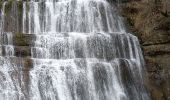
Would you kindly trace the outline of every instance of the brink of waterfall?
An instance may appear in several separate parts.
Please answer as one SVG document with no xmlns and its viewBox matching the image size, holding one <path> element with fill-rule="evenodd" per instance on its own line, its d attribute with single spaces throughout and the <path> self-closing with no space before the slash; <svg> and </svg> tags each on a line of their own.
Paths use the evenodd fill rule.
<svg viewBox="0 0 170 100">
<path fill-rule="evenodd" d="M 26 1 L 7 1 L 1 2 L 0 23 L 0 100 L 151 100 L 144 85 L 144 61 L 138 40 L 136 37 L 126 32 L 120 16 L 119 16 L 115 6 L 110 4 L 108 1 L 104 0 L 32 0 Z"/>
</svg>

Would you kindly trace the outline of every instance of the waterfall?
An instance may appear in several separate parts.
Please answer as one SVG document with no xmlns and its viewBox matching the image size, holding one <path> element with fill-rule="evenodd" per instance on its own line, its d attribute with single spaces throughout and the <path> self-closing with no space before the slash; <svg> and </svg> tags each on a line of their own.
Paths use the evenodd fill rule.
<svg viewBox="0 0 170 100">
<path fill-rule="evenodd" d="M 150 100 L 150 98 L 145 87 L 144 78 L 144 65 L 145 65 L 138 39 L 131 34 L 126 32 L 122 21 L 116 9 L 116 6 L 109 4 L 109 2 L 105 0 L 31 0 L 27 1 L 14 1 L 12 10 L 17 9 L 16 14 L 12 13 L 11 15 L 18 15 L 11 17 L 17 21 L 10 21 L 14 28 L 6 28 L 8 21 L 5 19 L 10 19 L 5 9 L 8 3 L 4 1 L 1 9 L 0 22 L 0 30 L 1 34 L 0 41 L 1 45 L 0 50 L 0 100 Z M 22 48 L 30 48 L 31 56 L 24 57 L 20 56 L 17 56 L 19 46 L 16 42 L 17 31 L 22 32 L 22 37 L 27 36 L 32 36 L 36 39 L 28 39 L 20 42 L 34 41 L 32 43 Z M 18 2 L 20 2 L 20 8 L 16 8 Z M 19 13 L 19 9 L 21 9 L 21 13 Z M 17 26 L 13 26 L 15 22 Z M 11 27 L 8 23 L 9 27 Z"/>
</svg>

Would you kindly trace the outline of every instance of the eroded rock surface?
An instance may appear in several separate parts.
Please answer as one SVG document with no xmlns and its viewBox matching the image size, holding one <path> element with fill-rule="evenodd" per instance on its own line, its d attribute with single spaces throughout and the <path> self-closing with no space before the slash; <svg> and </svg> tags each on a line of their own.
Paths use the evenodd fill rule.
<svg viewBox="0 0 170 100">
<path fill-rule="evenodd" d="M 142 46 L 146 62 L 146 66 L 148 73 L 149 78 L 148 82 L 148 86 L 152 96 L 153 100 L 170 100 L 170 1 L 168 0 L 140 0 L 133 0 L 135 1 L 130 1 L 126 3 L 121 4 L 122 6 L 121 13 L 122 15 L 125 19 L 126 20 L 129 31 L 133 33 L 140 39 L 141 45 Z"/>
</svg>

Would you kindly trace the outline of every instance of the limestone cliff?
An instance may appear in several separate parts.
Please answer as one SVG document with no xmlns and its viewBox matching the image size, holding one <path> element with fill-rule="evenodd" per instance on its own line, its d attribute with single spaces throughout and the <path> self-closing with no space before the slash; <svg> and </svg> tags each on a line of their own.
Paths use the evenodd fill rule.
<svg viewBox="0 0 170 100">
<path fill-rule="evenodd" d="M 153 100 L 170 100 L 170 1 L 168 0 L 131 0 L 131 1 L 121 4 L 120 9 L 121 7 L 121 13 L 127 23 L 126 23 L 128 27 L 128 31 L 134 33 L 140 40 L 140 41 L 143 51 L 146 63 L 146 66 L 148 73 L 149 78 L 148 83 L 149 90 L 151 93 Z"/>
</svg>

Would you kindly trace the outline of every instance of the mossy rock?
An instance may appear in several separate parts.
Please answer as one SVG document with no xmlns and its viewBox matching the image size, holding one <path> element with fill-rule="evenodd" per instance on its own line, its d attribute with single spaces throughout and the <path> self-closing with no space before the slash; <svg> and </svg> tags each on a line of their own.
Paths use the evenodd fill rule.
<svg viewBox="0 0 170 100">
<path fill-rule="evenodd" d="M 27 46 L 17 46 L 14 48 L 15 54 L 15 56 L 18 57 L 31 57 L 31 47 Z"/>
<path fill-rule="evenodd" d="M 0 0 L 0 9 L 2 9 L 2 2 Z"/>
<path fill-rule="evenodd" d="M 27 41 L 25 39 L 23 34 L 19 33 L 17 33 L 16 35 L 15 33 L 14 40 L 14 44 L 17 45 L 23 46 L 27 46 Z"/>
<path fill-rule="evenodd" d="M 8 0 L 6 5 L 5 8 L 5 13 L 7 13 L 11 10 L 13 2 L 13 0 Z"/>
<path fill-rule="evenodd" d="M 29 71 L 32 67 L 33 69 L 33 60 L 29 58 L 25 58 L 24 61 L 24 70 L 27 71 Z"/>
<path fill-rule="evenodd" d="M 33 46 L 34 45 L 35 37 L 36 39 L 35 35 L 31 34 L 17 33 L 16 33 L 13 38 L 13 41 L 14 45 L 19 46 Z"/>
</svg>

